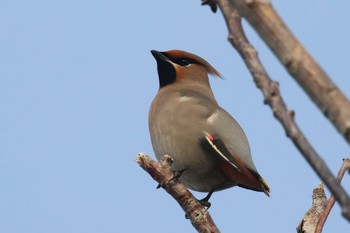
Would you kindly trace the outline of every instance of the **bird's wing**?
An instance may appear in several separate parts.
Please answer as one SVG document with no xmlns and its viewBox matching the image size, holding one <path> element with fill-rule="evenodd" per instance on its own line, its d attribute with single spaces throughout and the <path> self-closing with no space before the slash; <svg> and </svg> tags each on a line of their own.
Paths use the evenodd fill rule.
<svg viewBox="0 0 350 233">
<path fill-rule="evenodd" d="M 210 132 L 204 132 L 202 143 L 203 147 L 211 152 L 211 154 L 221 157 L 220 168 L 225 175 L 230 179 L 237 182 L 239 186 L 259 191 L 264 191 L 266 195 L 269 195 L 269 188 L 267 184 L 257 171 L 251 157 L 248 141 L 243 131 L 239 125 L 227 112 L 220 108 L 219 108 L 210 115 L 207 119 L 207 123 L 209 126 Z"/>
<path fill-rule="evenodd" d="M 238 162 L 234 157 L 229 154 L 231 154 L 224 143 L 221 139 L 212 135 L 208 133 L 205 133 L 205 135 L 202 140 L 202 146 L 207 150 L 212 152 L 212 153 L 217 155 L 222 159 L 231 165 L 232 165 L 233 168 L 237 169 L 237 171 L 242 172 L 241 166 L 240 166 Z"/>
<path fill-rule="evenodd" d="M 239 124 L 233 119 L 231 115 L 221 108 L 219 107 L 210 114 L 206 121 L 207 125 L 208 123 L 209 134 L 214 136 L 214 138 L 220 139 L 227 149 L 230 155 L 236 156 L 244 164 L 250 168 L 256 170 L 255 166 L 252 160 L 250 150 L 249 144 L 246 136 Z M 230 157 L 229 155 L 226 156 Z"/>
</svg>

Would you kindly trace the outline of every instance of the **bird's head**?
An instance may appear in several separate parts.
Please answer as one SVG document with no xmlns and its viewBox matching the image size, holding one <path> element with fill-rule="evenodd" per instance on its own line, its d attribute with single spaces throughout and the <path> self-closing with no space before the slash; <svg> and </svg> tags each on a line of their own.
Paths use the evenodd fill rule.
<svg viewBox="0 0 350 233">
<path fill-rule="evenodd" d="M 198 56 L 191 53 L 179 50 L 171 50 L 164 52 L 160 52 L 155 50 L 151 50 L 152 55 L 153 55 L 157 62 L 157 67 L 158 71 L 160 88 L 161 88 L 174 83 L 183 83 L 194 82 L 206 85 L 209 85 L 208 74 L 219 77 L 222 77 L 221 74 L 206 61 L 202 58 Z"/>
</svg>

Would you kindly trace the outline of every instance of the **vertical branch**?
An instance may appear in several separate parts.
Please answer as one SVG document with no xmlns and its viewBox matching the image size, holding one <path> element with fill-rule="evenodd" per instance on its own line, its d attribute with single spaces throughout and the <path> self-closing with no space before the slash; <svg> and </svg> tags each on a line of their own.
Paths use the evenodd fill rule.
<svg viewBox="0 0 350 233">
<path fill-rule="evenodd" d="M 313 190 L 312 201 L 312 206 L 306 213 L 301 221 L 297 227 L 297 233 L 321 233 L 326 220 L 329 214 L 335 203 L 335 199 L 332 194 L 328 201 L 325 194 L 322 183 L 318 187 Z M 350 158 L 345 158 L 337 176 L 337 180 L 340 184 L 345 172 L 350 169 Z"/>
<path fill-rule="evenodd" d="M 265 102 L 267 104 L 271 107 L 275 117 L 280 121 L 286 132 L 287 136 L 291 139 L 307 161 L 314 170 L 330 190 L 343 208 L 342 209 L 343 215 L 350 221 L 350 200 L 346 192 L 338 183 L 325 163 L 317 153 L 305 137 L 297 125 L 294 119 L 294 112 L 288 110 L 281 96 L 277 82 L 272 81 L 258 58 L 256 51 L 245 36 L 241 23 L 241 18 L 232 1 L 224 0 L 216 0 L 222 12 L 228 27 L 229 33 L 229 40 L 239 53 L 243 59 L 252 75 L 258 88 L 260 88 L 264 96 Z"/>
<path fill-rule="evenodd" d="M 322 215 L 320 217 L 317 224 L 315 231 L 315 233 L 321 233 L 324 225 L 329 215 L 329 214 L 335 203 L 335 199 L 333 194 L 331 194 L 324 211 Z M 337 177 L 337 181 L 340 183 L 346 171 L 350 171 L 350 160 L 349 158 L 345 158 L 343 161 L 343 163 L 338 173 Z"/>
<path fill-rule="evenodd" d="M 315 229 L 320 216 L 321 216 L 324 211 L 325 207 L 326 207 L 327 199 L 322 183 L 318 186 L 318 187 L 313 190 L 312 199 L 312 206 L 306 213 L 301 221 L 298 225 L 296 229 L 297 229 L 297 233 L 315 233 Z"/>
</svg>

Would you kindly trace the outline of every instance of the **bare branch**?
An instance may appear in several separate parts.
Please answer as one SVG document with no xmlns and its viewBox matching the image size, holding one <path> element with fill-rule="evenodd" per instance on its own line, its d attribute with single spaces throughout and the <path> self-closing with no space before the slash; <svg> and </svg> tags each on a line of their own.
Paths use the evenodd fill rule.
<svg viewBox="0 0 350 233">
<path fill-rule="evenodd" d="M 314 233 L 316 226 L 320 216 L 321 216 L 324 211 L 327 201 L 326 195 L 323 187 L 322 182 L 318 187 L 313 190 L 312 199 L 312 206 L 306 213 L 301 221 L 298 225 L 297 228 L 297 232 L 300 233 Z"/>
<path fill-rule="evenodd" d="M 332 194 L 327 202 L 323 186 L 321 183 L 318 187 L 313 190 L 312 201 L 312 206 L 306 213 L 301 221 L 298 225 L 297 230 L 298 233 L 321 233 L 325 222 L 331 210 L 335 203 L 335 199 Z M 337 180 L 340 184 L 345 172 L 350 169 L 350 158 L 345 158 L 341 167 L 338 173 Z"/>
<path fill-rule="evenodd" d="M 335 200 L 334 195 L 331 195 L 328 201 L 324 211 L 322 215 L 320 217 L 317 224 L 316 228 L 314 232 L 317 233 L 321 233 L 324 225 L 327 219 L 329 214 L 335 203 Z M 346 171 L 350 171 L 350 160 L 349 158 L 345 158 L 344 160 L 343 158 L 343 163 L 338 173 L 337 177 L 337 181 L 340 183 Z"/>
<path fill-rule="evenodd" d="M 154 180 L 158 182 L 160 186 L 168 192 L 180 205 L 185 212 L 187 218 L 189 218 L 192 224 L 197 231 L 203 233 L 215 233 L 219 232 L 219 231 L 211 217 L 209 213 L 199 201 L 187 190 L 185 186 L 176 179 L 174 179 L 174 173 L 170 166 L 172 162 L 171 156 L 167 155 L 164 156 L 161 161 L 157 162 L 153 160 L 148 156 L 142 153 L 140 153 L 135 160 L 145 171 L 149 173 Z"/>
<path fill-rule="evenodd" d="M 288 137 L 290 137 L 296 146 L 314 170 L 334 195 L 342 207 L 342 214 L 350 221 L 350 200 L 346 192 L 338 183 L 325 163 L 313 148 L 301 131 L 294 120 L 294 112 L 288 110 L 281 96 L 277 82 L 272 81 L 260 61 L 255 50 L 246 37 L 242 28 L 240 15 L 231 1 L 225 0 L 216 0 L 223 14 L 229 30 L 229 40 L 239 53 L 243 59 L 252 75 L 258 88 L 260 88 L 264 96 L 265 102 L 267 104 L 271 107 L 275 117 L 280 121 L 284 128 Z"/>
<path fill-rule="evenodd" d="M 344 137 L 349 144 L 350 142 L 350 102 L 313 58 L 305 49 L 293 34 L 287 27 L 281 19 L 268 0 L 227 0 L 234 5 L 242 17 L 246 18 L 247 20 L 257 32 L 274 53 L 292 76 L 300 85 L 318 107 Z"/>
</svg>

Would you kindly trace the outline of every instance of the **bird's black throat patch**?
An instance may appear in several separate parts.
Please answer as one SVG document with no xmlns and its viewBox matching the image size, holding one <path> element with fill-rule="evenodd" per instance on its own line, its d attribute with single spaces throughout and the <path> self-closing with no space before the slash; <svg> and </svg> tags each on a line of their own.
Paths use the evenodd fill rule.
<svg viewBox="0 0 350 233">
<path fill-rule="evenodd" d="M 157 64 L 157 68 L 159 77 L 159 84 L 160 88 L 161 88 L 170 84 L 174 83 L 176 80 L 176 70 L 169 57 L 167 53 L 154 50 L 150 50 L 152 54 L 156 60 Z"/>
<path fill-rule="evenodd" d="M 176 71 L 174 65 L 169 62 L 165 60 L 161 59 L 157 59 L 157 67 L 159 78 L 159 84 L 160 88 L 161 88 L 170 84 L 174 83 L 176 80 Z"/>
</svg>

